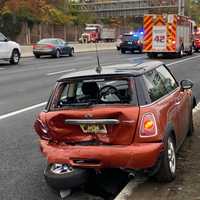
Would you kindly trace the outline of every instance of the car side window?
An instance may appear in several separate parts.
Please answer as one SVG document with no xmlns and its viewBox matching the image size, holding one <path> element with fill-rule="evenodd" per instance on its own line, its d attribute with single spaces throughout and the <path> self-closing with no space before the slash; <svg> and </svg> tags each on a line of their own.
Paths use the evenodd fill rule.
<svg viewBox="0 0 200 200">
<path fill-rule="evenodd" d="M 153 70 L 148 72 L 143 75 L 145 84 L 147 88 L 148 93 L 151 100 L 153 102 L 164 96 L 168 93 L 160 76 L 156 69 Z"/>
<path fill-rule="evenodd" d="M 5 37 L 1 32 L 0 35 L 0 40 L 1 42 L 5 41 L 6 38 Z"/>
<path fill-rule="evenodd" d="M 178 87 L 178 85 L 175 79 L 174 78 L 166 68 L 165 66 L 161 66 L 156 69 L 156 70 L 159 74 L 159 75 L 161 78 L 168 93 L 172 92 L 174 90 Z"/>
</svg>

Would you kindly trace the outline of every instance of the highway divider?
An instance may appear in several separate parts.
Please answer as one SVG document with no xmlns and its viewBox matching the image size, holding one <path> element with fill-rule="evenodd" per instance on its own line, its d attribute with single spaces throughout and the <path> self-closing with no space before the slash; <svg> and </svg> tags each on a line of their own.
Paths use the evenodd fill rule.
<svg viewBox="0 0 200 200">
<path fill-rule="evenodd" d="M 71 43 L 73 44 L 69 44 L 69 45 L 74 47 L 75 53 L 86 52 L 96 51 L 96 48 L 94 43 L 83 44 Z M 97 43 L 98 46 L 98 50 L 111 50 L 116 49 L 116 44 L 114 43 Z M 21 46 L 22 53 L 22 57 L 32 57 L 33 55 L 33 47 L 31 46 Z"/>
</svg>

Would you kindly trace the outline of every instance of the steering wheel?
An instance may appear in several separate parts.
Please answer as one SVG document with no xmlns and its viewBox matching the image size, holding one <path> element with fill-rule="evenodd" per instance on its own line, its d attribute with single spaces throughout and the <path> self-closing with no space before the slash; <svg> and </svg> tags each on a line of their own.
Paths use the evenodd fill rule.
<svg viewBox="0 0 200 200">
<path fill-rule="evenodd" d="M 115 94 L 118 98 L 119 96 L 118 97 L 118 92 L 117 88 L 114 88 L 116 87 L 109 85 L 107 85 L 103 87 L 99 90 L 99 99 L 100 99 L 105 96 L 111 94 Z"/>
</svg>

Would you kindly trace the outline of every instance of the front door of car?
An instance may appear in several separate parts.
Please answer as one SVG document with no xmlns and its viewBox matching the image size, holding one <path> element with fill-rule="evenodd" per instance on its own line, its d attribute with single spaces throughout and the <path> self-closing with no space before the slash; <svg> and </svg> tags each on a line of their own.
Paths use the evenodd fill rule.
<svg viewBox="0 0 200 200">
<path fill-rule="evenodd" d="M 168 93 L 168 94 L 173 93 L 172 97 L 173 99 L 175 111 L 174 112 L 174 120 L 177 124 L 177 134 L 180 144 L 181 144 L 185 137 L 187 133 L 189 124 L 188 115 L 189 117 L 190 111 L 188 97 L 187 91 L 181 91 L 179 87 L 177 82 L 173 76 L 165 66 L 162 66 L 156 69 L 160 76 Z"/>
<path fill-rule="evenodd" d="M 61 40 L 59 41 L 61 46 L 62 46 L 62 54 L 69 54 L 69 51 L 67 42 L 63 41 L 65 40 Z"/>
<path fill-rule="evenodd" d="M 0 33 L 0 59 L 9 58 L 9 43 L 7 39 L 4 35 Z"/>
</svg>

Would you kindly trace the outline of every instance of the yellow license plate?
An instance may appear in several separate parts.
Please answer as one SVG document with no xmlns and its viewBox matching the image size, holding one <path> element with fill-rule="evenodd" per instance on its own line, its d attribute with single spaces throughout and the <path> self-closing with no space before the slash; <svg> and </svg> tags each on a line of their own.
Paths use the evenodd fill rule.
<svg viewBox="0 0 200 200">
<path fill-rule="evenodd" d="M 107 132 L 106 126 L 105 125 L 91 124 L 93 125 L 86 124 L 82 124 L 84 125 L 80 125 L 81 129 L 82 129 L 83 133 L 99 133 L 106 134 Z"/>
</svg>

